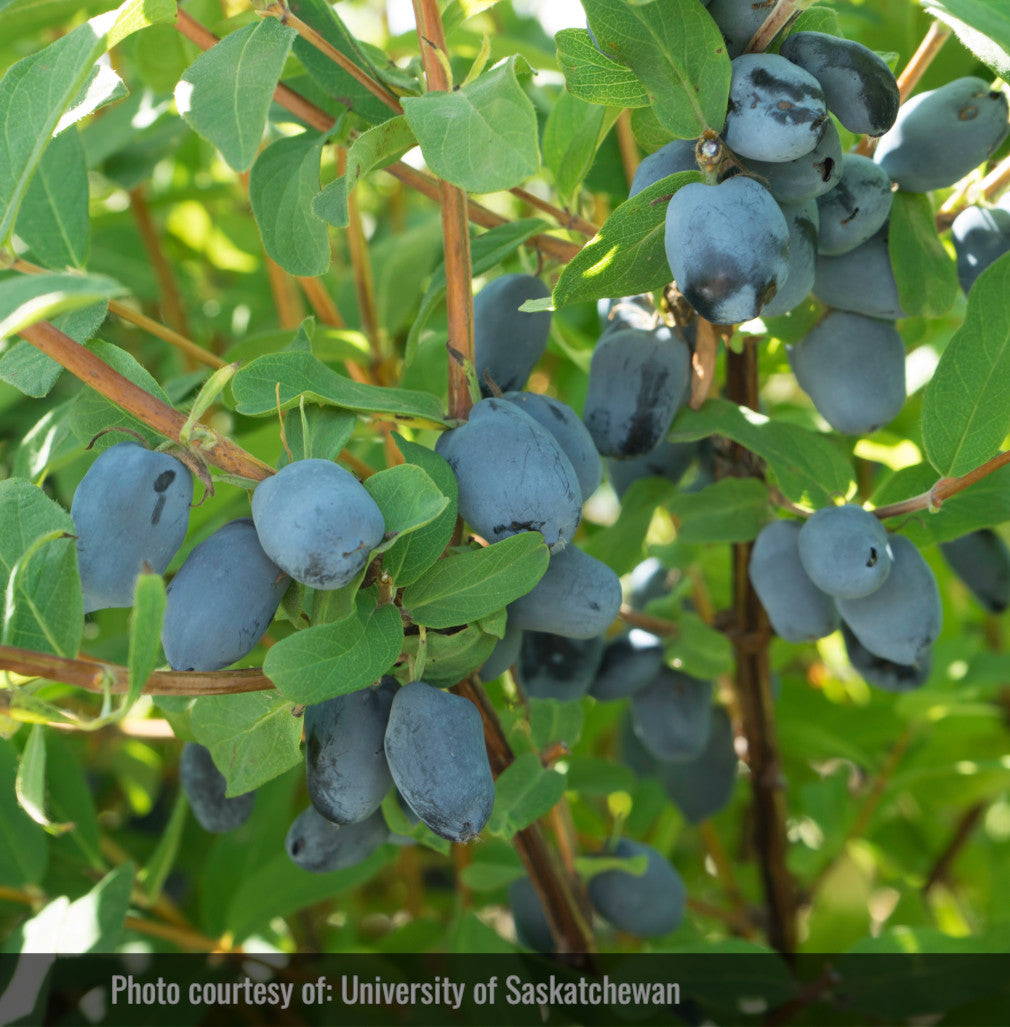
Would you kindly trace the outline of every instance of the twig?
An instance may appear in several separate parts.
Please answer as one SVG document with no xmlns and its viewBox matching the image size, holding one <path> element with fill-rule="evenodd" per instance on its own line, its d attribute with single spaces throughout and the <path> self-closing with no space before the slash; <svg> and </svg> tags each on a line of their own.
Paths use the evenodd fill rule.
<svg viewBox="0 0 1010 1027">
<path fill-rule="evenodd" d="M 767 617 L 750 582 L 748 567 L 752 542 L 733 545 L 733 584 L 735 628 L 729 635 L 736 654 L 736 693 L 746 739 L 754 800 L 755 838 L 768 910 L 770 943 L 785 955 L 796 951 L 796 898 L 794 882 L 787 866 L 788 845 L 784 777 L 779 750 L 770 680 L 769 657 L 770 630 Z M 741 406 L 758 409 L 757 339 L 749 337 L 742 353 L 727 352 L 726 395 Z M 732 449 L 736 462 L 749 472 L 753 466 L 753 457 L 742 447 L 735 444 Z"/>
<path fill-rule="evenodd" d="M 90 351 L 47 322 L 42 321 L 21 330 L 19 334 L 33 345 L 113 403 L 135 416 L 165 437 L 180 441 L 180 433 L 187 422 L 187 418 L 116 371 Z M 208 462 L 229 473 L 258 481 L 275 473 L 273 468 L 244 450 L 232 441 L 201 422 L 198 429 L 207 440 L 201 447 L 200 453 Z"/>
<path fill-rule="evenodd" d="M 597 948 L 594 936 L 573 883 L 562 870 L 552 849 L 548 846 L 542 829 L 537 822 L 514 835 L 513 841 L 528 874 L 536 887 L 555 938 L 559 940 L 559 952 L 575 956 L 583 969 L 592 969 L 595 962 L 593 956 Z M 482 714 L 485 741 L 493 773 L 497 777 L 515 760 L 494 707 L 483 688 L 471 678 L 459 683 L 452 691 L 469 698 Z"/>
<path fill-rule="evenodd" d="M 659 636 L 673 637 L 679 634 L 680 626 L 677 622 L 643 613 L 635 610 L 626 604 L 622 604 L 619 611 L 619 619 L 635 627 L 641 628 Z"/>
<path fill-rule="evenodd" d="M 850 842 L 864 834 L 881 801 L 887 786 L 905 754 L 913 736 L 911 728 L 906 727 L 893 744 L 879 773 L 874 780 L 858 811 L 854 820 L 834 855 L 815 877 L 808 890 L 811 896 L 817 892 L 847 849 Z"/>
<path fill-rule="evenodd" d="M 881 520 L 923 510 L 935 510 L 940 508 L 943 502 L 1005 466 L 1010 464 L 1010 450 L 1000 453 L 986 462 L 963 475 L 958 477 L 939 479 L 930 490 L 917 496 L 878 508 L 872 512 Z"/>
<path fill-rule="evenodd" d="M 986 810 L 986 802 L 979 802 L 969 808 L 961 817 L 950 841 L 944 848 L 937 859 L 922 888 L 923 895 L 927 895 L 935 887 L 947 879 L 956 856 L 968 841 Z"/>
<path fill-rule="evenodd" d="M 303 320 L 304 314 L 299 297 L 292 287 L 292 280 L 287 274 L 264 250 L 263 256 L 270 288 L 278 318 L 279 327 L 285 331 L 294 331 Z"/>
<path fill-rule="evenodd" d="M 113 299 L 108 301 L 108 310 L 120 318 L 141 328 L 182 351 L 197 361 L 214 368 L 224 367 L 226 362 L 205 348 L 168 327 L 121 302 Z M 49 273 L 47 269 L 33 264 L 22 259 L 16 259 L 10 265 L 12 269 L 23 273 L 36 274 Z"/>
<path fill-rule="evenodd" d="M 640 160 L 638 146 L 631 128 L 630 113 L 626 108 L 619 115 L 615 124 L 615 132 L 621 158 L 622 166 L 627 184 L 630 187 Z"/>
<path fill-rule="evenodd" d="M 465 364 L 474 365 L 474 324 L 470 248 L 467 212 L 467 195 L 462 189 L 440 179 L 438 183 L 442 222 L 448 327 L 449 382 L 448 411 L 451 418 L 466 418 L 472 404 L 465 369 Z M 441 14 L 436 0 L 413 0 L 417 30 L 428 87 L 432 91 L 449 91 L 453 87 L 447 76 L 446 67 L 438 57 L 446 50 Z"/>
<path fill-rule="evenodd" d="M 949 37 L 951 29 L 939 21 L 933 21 L 919 46 L 897 79 L 899 94 L 899 102 L 903 104 L 912 93 L 923 75 Z M 877 137 L 864 136 L 860 141 L 855 152 L 867 156 L 871 156 L 877 146 Z"/>
<path fill-rule="evenodd" d="M 25 676 L 70 684 L 92 692 L 101 693 L 106 689 L 115 694 L 125 694 L 129 689 L 129 672 L 126 667 L 85 657 L 69 658 L 8 646 L 0 646 L 0 669 Z M 143 694 L 189 696 L 239 693 L 271 690 L 275 686 L 258 668 L 216 672 L 155 671 L 144 685 Z"/>
<path fill-rule="evenodd" d="M 346 328 L 346 324 L 328 290 L 318 278 L 298 277 L 297 279 L 309 303 L 317 317 L 325 324 L 338 329 Z"/>
<path fill-rule="evenodd" d="M 764 52 L 778 33 L 795 17 L 800 13 L 791 0 L 777 0 L 777 2 L 748 44 L 744 52 L 749 54 Z"/>
<path fill-rule="evenodd" d="M 274 92 L 275 101 L 311 127 L 323 133 L 329 132 L 336 122 L 328 114 L 285 85 L 279 83 Z M 409 187 L 425 195 L 436 203 L 440 202 L 439 185 L 435 179 L 401 162 L 396 162 L 382 169 Z M 553 236 L 538 234 L 527 240 L 526 245 L 537 248 L 544 254 L 562 262 L 568 262 L 581 250 L 581 246 Z M 180 8 L 176 24 L 177 30 L 205 51 L 218 42 L 219 38 Z M 470 200 L 468 204 L 468 217 L 471 222 L 485 228 L 498 227 L 509 223 L 507 219 Z M 563 212 L 559 212 L 559 218 L 568 217 Z"/>
<path fill-rule="evenodd" d="M 174 272 L 163 251 L 160 236 L 154 224 L 142 185 L 129 191 L 130 208 L 159 286 L 159 297 L 162 313 L 168 325 L 183 336 L 190 334 L 184 308 Z"/>
<path fill-rule="evenodd" d="M 363 329 L 371 347 L 373 365 L 377 368 L 383 357 L 372 266 L 356 195 L 352 190 L 346 197 L 348 213 L 347 240 L 360 316 Z M 339 173 L 344 174 L 346 162 L 346 150 L 338 150 L 337 160 Z"/>
<path fill-rule="evenodd" d="M 710 820 L 705 820 L 699 826 L 699 833 L 707 854 L 715 867 L 717 876 L 731 902 L 735 916 L 737 930 L 743 937 L 753 940 L 757 937 L 757 931 L 748 913 L 746 902 L 735 878 L 732 864 L 726 853 L 721 841 Z"/>
</svg>

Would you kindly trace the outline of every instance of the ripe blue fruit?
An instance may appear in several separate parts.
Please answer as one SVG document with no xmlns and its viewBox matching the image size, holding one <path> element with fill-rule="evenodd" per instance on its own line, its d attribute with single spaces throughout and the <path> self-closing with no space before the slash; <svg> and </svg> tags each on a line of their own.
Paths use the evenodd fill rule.
<svg viewBox="0 0 1010 1027">
<path fill-rule="evenodd" d="M 480 667 L 480 677 L 482 681 L 490 681 L 499 676 L 515 664 L 518 657 L 524 633 L 522 629 L 509 623 L 506 628 L 504 636 L 498 641 L 484 664 Z"/>
<path fill-rule="evenodd" d="M 86 613 L 97 609 L 133 606 L 136 579 L 145 561 L 157 574 L 163 573 L 185 539 L 193 493 L 192 475 L 184 464 L 168 454 L 152 451 L 134 442 L 123 442 L 102 451 L 76 488 L 70 511 L 77 536 L 78 561 Z"/>
<path fill-rule="evenodd" d="M 663 666 L 648 685 L 637 690 L 631 697 L 631 710 L 635 733 L 649 752 L 658 759 L 674 762 L 692 759 L 702 751 L 707 741 L 711 726 L 712 700 L 712 683 L 692 677 L 680 671 Z"/>
<path fill-rule="evenodd" d="M 818 252 L 827 255 L 838 255 L 849 251 L 860 245 L 876 233 L 887 221 L 890 215 L 893 197 L 891 180 L 883 169 L 867 157 L 857 154 L 845 154 L 841 178 L 834 188 L 817 199 L 819 215 Z"/>
<path fill-rule="evenodd" d="M 838 256 L 818 255 L 816 259 L 813 292 L 827 306 L 879 319 L 893 320 L 905 317 L 905 312 L 901 305 L 889 251 L 889 225 L 885 224 L 876 234 L 856 248 Z"/>
<path fill-rule="evenodd" d="M 215 671 L 240 660 L 253 650 L 269 625 L 291 579 L 267 557 L 260 544 L 251 517 L 230 521 L 192 550 L 168 587 L 162 639 L 165 654 L 172 669 L 186 671 Z"/>
<path fill-rule="evenodd" d="M 488 375 L 501 391 L 521 389 L 544 352 L 551 324 L 551 312 L 525 313 L 518 309 L 526 300 L 547 298 L 551 292 L 541 280 L 531 275 L 516 273 L 496 278 L 483 287 L 474 298 L 474 341 L 475 367 L 480 387 L 484 396 L 492 394 L 487 382 Z"/>
<path fill-rule="evenodd" d="M 401 687 L 393 702 L 385 736 L 385 751 L 394 782 L 408 804 L 431 830 L 450 841 L 467 842 L 478 835 L 489 819 L 494 802 L 494 783 L 487 755 L 480 712 L 469 700 L 433 687 L 421 681 L 415 681 Z"/>
<path fill-rule="evenodd" d="M 879 141 L 873 158 L 904 191 L 923 192 L 951 186 L 988 158 L 1006 137 L 1008 126 L 1008 100 L 1002 92 L 990 90 L 988 83 L 978 77 L 962 77 L 954 80 L 937 89 L 921 93 L 907 101 L 900 109 L 894 125 Z"/>
<path fill-rule="evenodd" d="M 886 425 L 900 412 L 906 398 L 904 342 L 892 323 L 844 311 L 833 311 L 828 314 L 797 344 L 788 349 L 789 361 L 798 383 L 830 426 L 841 433 L 852 435 L 868 434 Z"/>
<path fill-rule="evenodd" d="M 765 184 L 775 199 L 782 203 L 799 203 L 816 198 L 832 189 L 841 177 L 843 157 L 838 131 L 832 120 L 828 118 L 823 127 L 821 137 L 810 152 L 790 161 L 777 162 L 743 159 L 742 163 L 754 177 Z"/>
<path fill-rule="evenodd" d="M 584 423 L 569 405 L 551 396 L 523 391 L 505 393 L 502 398 L 517 405 L 555 437 L 562 450 L 571 462 L 577 476 L 583 500 L 587 500 L 595 492 L 602 479 L 602 463 L 592 437 Z"/>
<path fill-rule="evenodd" d="M 625 458 L 643 456 L 658 446 L 687 395 L 690 379 L 690 351 L 678 331 L 663 327 L 650 331 L 628 328 L 608 330 L 599 339 L 592 356 L 583 419 L 598 452 L 608 456 Z"/>
<path fill-rule="evenodd" d="M 508 899 L 515 927 L 517 939 L 520 945 L 535 952 L 548 953 L 554 949 L 554 943 L 548 920 L 539 896 L 531 879 L 525 876 L 512 881 L 508 888 Z"/>
<path fill-rule="evenodd" d="M 815 586 L 837 599 L 855 599 L 867 596 L 881 588 L 891 572 L 893 555 L 887 533 L 879 519 L 863 508 L 854 504 L 828 506 L 817 511 L 803 523 L 797 538 L 799 561 Z"/>
<path fill-rule="evenodd" d="M 629 193 L 629 198 L 665 177 L 679 172 L 699 170 L 695 155 L 696 139 L 674 140 L 642 159 L 635 171 Z"/>
<path fill-rule="evenodd" d="M 337 825 L 326 820 L 311 804 L 293 821 L 286 835 L 285 848 L 290 859 L 304 870 L 315 873 L 325 873 L 354 866 L 363 861 L 391 836 L 380 809 L 364 820 L 353 824 Z"/>
<path fill-rule="evenodd" d="M 715 186 L 693 183 L 683 187 L 672 197 L 667 210 L 665 233 L 666 255 L 677 286 L 698 313 L 708 321 L 719 324 L 734 324 L 754 318 L 784 283 L 789 272 L 788 255 L 789 230 L 783 213 L 767 189 L 754 180 L 737 175 Z"/>
<path fill-rule="evenodd" d="M 940 550 L 952 569 L 984 609 L 991 613 L 1002 613 L 1010 604 L 1010 552 L 1005 541 L 991 529 L 980 529 L 940 545 Z"/>
<path fill-rule="evenodd" d="M 818 32 L 806 31 L 792 34 L 782 42 L 778 53 L 814 76 L 822 87 L 828 108 L 848 130 L 856 134 L 878 136 L 891 128 L 898 114 L 900 100 L 898 87 L 893 72 L 877 54 L 860 43 Z"/>
<path fill-rule="evenodd" d="M 255 791 L 231 797 L 226 796 L 226 779 L 214 763 L 209 750 L 203 746 L 192 742 L 186 742 L 183 748 L 179 769 L 181 785 L 196 819 L 205 830 L 215 833 L 228 832 L 242 825 L 250 817 L 255 801 Z"/>
<path fill-rule="evenodd" d="M 367 563 L 371 552 L 383 539 L 385 526 L 382 514 L 375 502 L 353 474 L 328 459 L 307 459 L 288 464 L 276 474 L 260 482 L 253 493 L 252 516 L 261 545 L 271 560 L 297 581 L 314 589 L 333 590 L 349 583 Z"/>
<path fill-rule="evenodd" d="M 696 824 L 713 816 L 726 806 L 731 797 L 736 778 L 737 763 L 732 726 L 726 709 L 718 705 L 713 711 L 711 728 L 705 748 L 691 761 L 675 763 L 656 762 L 655 772 L 666 792 L 691 824 Z"/>
<path fill-rule="evenodd" d="M 622 837 L 611 851 L 600 854 L 628 860 L 638 856 L 647 856 L 646 870 L 640 877 L 618 868 L 594 875 L 588 882 L 589 899 L 601 916 L 616 928 L 641 937 L 654 937 L 668 934 L 679 926 L 683 916 L 686 892 L 682 879 L 673 866 L 652 846 Z"/>
<path fill-rule="evenodd" d="M 483 537 L 492 543 L 524 531 L 539 531 L 552 552 L 570 542 L 581 518 L 582 496 L 577 473 L 555 437 L 517 405 L 503 399 L 487 398 L 475 404 L 465 425 L 441 434 L 434 449 L 449 462 L 459 485 L 458 506 L 460 515 Z"/>
<path fill-rule="evenodd" d="M 957 260 L 957 273 L 962 290 L 967 294 L 978 277 L 992 262 L 1010 250 L 1010 212 L 1000 207 L 988 208 L 973 206 L 965 209 L 957 216 L 951 226 L 951 233 Z"/>
<path fill-rule="evenodd" d="M 618 615 L 622 598 L 620 579 L 610 567 L 573 545 L 552 555 L 545 574 L 528 594 L 512 602 L 507 609 L 510 624 L 529 630 L 545 631 L 571 638 L 588 639 L 604 633 Z"/>
<path fill-rule="evenodd" d="M 747 158 L 773 162 L 789 161 L 801 157 L 815 148 L 828 117 L 823 91 L 814 77 L 785 58 L 774 54 L 743 54 L 732 61 L 732 75 L 723 138 L 733 152 Z"/>
<path fill-rule="evenodd" d="M 660 638 L 642 629 L 632 628 L 630 631 L 611 640 L 607 643 L 594 679 L 588 693 L 599 701 L 611 701 L 627 697 L 650 683 L 658 673 L 663 664 L 663 646 Z"/>
<path fill-rule="evenodd" d="M 900 664 L 873 654 L 862 645 L 843 620 L 841 627 L 847 655 L 851 665 L 869 685 L 890 692 L 898 693 L 912 690 L 921 686 L 929 677 L 932 667 L 932 653 L 928 647 L 920 653 L 917 664 L 911 665 Z"/>
<path fill-rule="evenodd" d="M 628 327 L 649 331 L 657 326 L 657 311 L 649 294 L 639 294 L 631 296 L 599 299 L 597 303 L 597 310 L 601 333 L 608 330 Z"/>
<path fill-rule="evenodd" d="M 610 481 L 618 497 L 622 498 L 632 483 L 642 478 L 656 476 L 665 478 L 674 484 L 678 483 L 690 467 L 698 451 L 698 444 L 693 442 L 683 443 L 673 443 L 664 439 L 650 452 L 640 457 L 623 459 L 610 459 L 607 463 Z"/>
<path fill-rule="evenodd" d="M 516 667 L 517 680 L 528 698 L 553 699 L 560 701 L 575 701 L 584 696 L 592 683 L 603 656 L 605 641 L 601 636 L 585 639 L 575 639 L 546 632 L 526 630 L 524 634 Z"/>
<path fill-rule="evenodd" d="M 395 678 L 385 676 L 377 686 L 368 687 L 308 706 L 304 718 L 306 749 L 306 780 L 310 801 L 327 820 L 340 825 L 364 820 L 377 809 L 392 786 L 392 779 L 385 756 L 384 739 L 390 708 L 399 686 Z"/>
<path fill-rule="evenodd" d="M 827 636 L 838 628 L 838 616 L 832 598 L 813 583 L 800 561 L 798 542 L 802 526 L 796 521 L 776 520 L 763 527 L 755 541 L 749 561 L 749 577 L 776 633 L 789 642 L 811 641 Z"/>
<path fill-rule="evenodd" d="M 779 203 L 789 229 L 789 252 L 788 273 L 784 283 L 761 311 L 763 317 L 779 316 L 789 312 L 806 299 L 812 288 L 814 281 L 819 218 L 818 203 L 812 199 L 799 204 Z"/>
</svg>

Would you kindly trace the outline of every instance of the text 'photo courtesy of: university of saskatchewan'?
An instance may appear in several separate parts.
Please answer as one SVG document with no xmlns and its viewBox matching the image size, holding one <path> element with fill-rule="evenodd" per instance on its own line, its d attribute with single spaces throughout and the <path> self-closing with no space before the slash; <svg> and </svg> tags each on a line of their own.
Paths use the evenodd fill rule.
<svg viewBox="0 0 1010 1027">
<path fill-rule="evenodd" d="M 952 1024 L 1009 1022 L 1009 974 L 991 961 L 1010 950 L 1010 366 L 1010 7 L 994 0 L 49 0 L 0 1 L 0 1023 Z"/>
</svg>

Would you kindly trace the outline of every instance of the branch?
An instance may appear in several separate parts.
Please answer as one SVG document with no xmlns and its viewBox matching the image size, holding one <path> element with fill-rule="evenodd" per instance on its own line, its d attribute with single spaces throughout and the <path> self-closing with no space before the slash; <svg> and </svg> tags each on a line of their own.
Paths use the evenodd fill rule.
<svg viewBox="0 0 1010 1027">
<path fill-rule="evenodd" d="M 167 438 L 180 441 L 180 433 L 187 422 L 187 418 L 116 371 L 94 354 L 48 322 L 43 321 L 20 330 L 20 335 L 96 391 Z M 200 454 L 209 462 L 226 472 L 257 481 L 262 480 L 274 473 L 274 469 L 210 427 L 198 422 L 199 431 L 208 441 L 201 445 Z"/>
<path fill-rule="evenodd" d="M 736 653 L 735 686 L 747 747 L 754 801 L 754 830 L 769 918 L 769 942 L 786 955 L 796 949 L 796 899 L 794 883 L 787 865 L 788 844 L 782 760 L 779 752 L 770 678 L 769 659 L 770 630 L 767 617 L 750 582 L 748 567 L 752 542 L 733 545 L 733 581 L 735 628 L 729 634 Z M 727 397 L 745 408 L 758 409 L 757 339 L 748 337 L 742 353 L 727 352 Z M 743 447 L 733 444 L 734 459 L 745 473 L 752 473 L 752 457 Z"/>
<path fill-rule="evenodd" d="M 274 100 L 309 126 L 323 133 L 330 132 L 336 123 L 328 114 L 285 85 L 279 83 L 274 92 Z M 382 169 L 409 187 L 421 193 L 437 203 L 440 202 L 439 185 L 435 179 L 401 162 L 396 162 Z M 535 247 L 544 254 L 562 262 L 568 262 L 581 250 L 581 246 L 556 237 L 541 234 L 530 237 L 526 244 Z M 217 37 L 183 10 L 179 8 L 176 26 L 178 31 L 205 51 L 220 41 Z M 468 219 L 484 229 L 509 224 L 509 220 L 470 200 L 468 204 Z M 560 221 L 567 219 L 569 215 L 560 211 L 556 213 Z"/>
<path fill-rule="evenodd" d="M 71 658 L 0 645 L 0 670 L 34 678 L 39 678 L 72 685 L 91 692 L 102 693 L 107 690 L 115 694 L 125 694 L 129 689 L 129 672 L 126 667 L 85 657 Z M 158 671 L 151 675 L 143 689 L 144 694 L 189 696 L 227 694 L 270 690 L 275 687 L 259 668 L 214 672 Z"/>
<path fill-rule="evenodd" d="M 777 2 L 763 23 L 749 42 L 744 52 L 749 54 L 764 52 L 778 33 L 794 18 L 800 13 L 801 8 L 797 7 L 792 0 L 777 0 Z"/>
<path fill-rule="evenodd" d="M 631 625 L 645 630 L 659 636 L 670 637 L 678 635 L 680 631 L 680 626 L 677 622 L 654 616 L 637 611 L 626 604 L 622 604 L 619 611 L 619 620 Z"/>
<path fill-rule="evenodd" d="M 986 802 L 979 802 L 969 808 L 961 817 L 950 841 L 941 852 L 922 887 L 923 894 L 927 895 L 934 888 L 947 879 L 956 856 L 968 841 L 986 810 Z"/>
<path fill-rule="evenodd" d="M 983 464 L 961 476 L 949 478 L 940 478 L 930 490 L 917 496 L 878 508 L 872 511 L 877 518 L 882 520 L 924 510 L 938 511 L 944 501 L 948 499 L 1010 463 L 1010 450 L 1000 453 Z"/>
</svg>

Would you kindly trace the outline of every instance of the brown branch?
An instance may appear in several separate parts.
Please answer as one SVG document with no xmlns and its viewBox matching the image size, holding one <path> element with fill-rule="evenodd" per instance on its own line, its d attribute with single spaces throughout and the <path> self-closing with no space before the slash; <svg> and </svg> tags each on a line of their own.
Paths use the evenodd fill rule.
<svg viewBox="0 0 1010 1027">
<path fill-rule="evenodd" d="M 967 843 L 986 810 L 986 802 L 979 802 L 969 808 L 961 817 L 951 839 L 939 855 L 922 888 L 923 895 L 927 895 L 930 891 L 948 878 L 953 863 L 960 851 Z"/>
<path fill-rule="evenodd" d="M 472 403 L 464 364 L 474 365 L 474 324 L 470 248 L 467 208 L 468 199 L 464 190 L 441 179 L 438 183 L 442 221 L 448 326 L 448 413 L 451 418 L 466 419 Z M 437 0 L 413 0 L 417 31 L 429 91 L 450 91 L 452 86 L 440 56 L 446 52 L 445 36 Z"/>
<path fill-rule="evenodd" d="M 515 834 L 513 841 L 526 870 L 537 890 L 561 953 L 574 956 L 582 969 L 592 969 L 594 964 L 593 954 L 597 948 L 587 911 L 588 906 L 584 895 L 578 895 L 575 882 L 563 872 L 553 851 L 548 844 L 539 822 Z M 515 760 L 494 707 L 484 689 L 471 678 L 456 685 L 453 691 L 468 698 L 476 705 L 482 716 L 485 740 L 493 773 L 497 777 Z"/>
<path fill-rule="evenodd" d="M 986 462 L 961 476 L 957 477 L 939 479 L 930 490 L 917 496 L 880 507 L 872 511 L 877 518 L 882 520 L 923 510 L 938 509 L 948 499 L 1010 463 L 1010 450 L 1000 453 Z"/>
<path fill-rule="evenodd" d="M 301 304 L 300 297 L 293 287 L 293 281 L 281 267 L 269 255 L 264 248 L 263 253 L 264 262 L 271 293 L 278 318 L 279 327 L 285 331 L 292 331 L 300 325 L 304 317 L 304 310 Z"/>
<path fill-rule="evenodd" d="M 20 335 L 96 391 L 164 436 L 179 441 L 181 431 L 186 424 L 186 417 L 113 369 L 93 353 L 47 322 L 43 321 L 22 329 Z M 201 454 L 208 462 L 229 473 L 259 481 L 275 473 L 273 468 L 244 450 L 229 439 L 201 423 L 199 428 L 209 441 L 201 445 Z"/>
<path fill-rule="evenodd" d="M 648 631 L 659 636 L 672 637 L 678 635 L 680 631 L 680 626 L 677 622 L 654 616 L 637 611 L 626 604 L 622 604 L 619 611 L 619 620 L 631 625 Z"/>
<path fill-rule="evenodd" d="M 336 122 L 328 114 L 285 85 L 279 83 L 274 92 L 275 101 L 312 128 L 324 133 L 329 132 Z M 404 184 L 437 203 L 440 202 L 439 183 L 433 178 L 401 162 L 396 162 L 383 169 Z M 539 234 L 529 238 L 526 244 L 561 262 L 569 262 L 580 250 L 582 246 L 550 235 Z M 180 8 L 176 25 L 177 30 L 205 51 L 220 41 L 217 37 Z M 470 200 L 467 211 L 470 222 L 484 228 L 498 227 L 509 223 L 507 219 Z M 557 212 L 560 219 L 568 217 L 564 212 Z"/>
<path fill-rule="evenodd" d="M 143 186 L 137 186 L 129 192 L 130 208 L 145 250 L 151 263 L 158 285 L 159 299 L 162 315 L 170 327 L 185 337 L 190 334 L 184 308 L 174 272 L 163 251 L 160 235 L 152 218 Z"/>
<path fill-rule="evenodd" d="M 899 101 L 902 104 L 908 99 L 949 36 L 951 30 L 940 21 L 933 21 L 918 48 L 897 78 Z M 867 156 L 871 156 L 877 146 L 877 137 L 864 136 L 860 141 L 855 152 Z"/>
<path fill-rule="evenodd" d="M 754 801 L 754 830 L 768 912 L 768 936 L 773 947 L 786 954 L 796 951 L 796 898 L 794 882 L 787 866 L 788 840 L 786 826 L 785 784 L 778 744 L 769 668 L 770 627 L 764 610 L 750 582 L 748 567 L 752 543 L 737 543 L 732 549 L 735 626 L 730 635 L 736 658 L 735 688 L 746 742 Z M 746 338 L 743 353 L 727 352 L 727 397 L 742 406 L 758 410 L 757 339 Z M 753 473 L 753 456 L 736 443 L 732 448 L 734 459 L 744 473 Z"/>
<path fill-rule="evenodd" d="M 591 239 L 597 234 L 598 230 L 597 226 L 577 214 L 562 210 L 550 203 L 519 187 L 514 187 L 509 191 L 529 206 L 547 214 L 557 221 L 561 227 L 577 232 Z"/>
<path fill-rule="evenodd" d="M 91 692 L 102 693 L 106 688 L 115 695 L 129 691 L 129 672 L 126 667 L 85 657 L 69 658 L 8 646 L 0 646 L 0 669 L 28 677 L 41 678 L 76 686 Z M 143 690 L 144 694 L 194 696 L 272 690 L 275 685 L 257 668 L 216 672 L 157 671 L 148 679 Z"/>
<path fill-rule="evenodd" d="M 640 161 L 638 146 L 631 128 L 630 117 L 630 112 L 626 109 L 619 115 L 615 124 L 615 132 L 621 158 L 622 167 L 629 189 Z"/>
<path fill-rule="evenodd" d="M 352 190 L 346 197 L 348 214 L 347 241 L 362 327 L 371 347 L 373 366 L 377 369 L 383 357 L 375 291 L 373 270 L 356 195 Z M 346 151 L 338 149 L 337 162 L 339 173 L 344 175 L 346 163 Z"/>
<path fill-rule="evenodd" d="M 794 18 L 800 13 L 791 0 L 777 0 L 777 2 L 748 44 L 744 52 L 749 54 L 764 52 L 778 33 Z"/>
<path fill-rule="evenodd" d="M 339 329 L 345 328 L 346 324 L 328 290 L 318 278 L 298 277 L 297 280 L 314 312 L 321 322 L 331 327 Z"/>
</svg>

